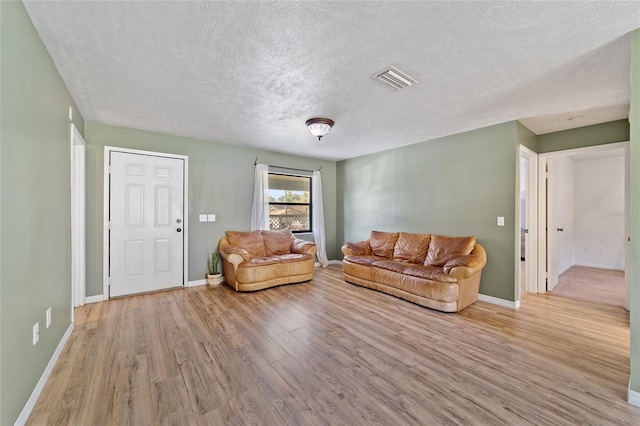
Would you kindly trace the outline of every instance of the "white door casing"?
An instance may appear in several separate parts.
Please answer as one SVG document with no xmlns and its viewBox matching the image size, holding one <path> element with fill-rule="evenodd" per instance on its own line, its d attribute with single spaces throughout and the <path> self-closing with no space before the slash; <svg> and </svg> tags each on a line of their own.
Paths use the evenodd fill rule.
<svg viewBox="0 0 640 426">
<path fill-rule="evenodd" d="M 71 258 L 72 264 L 72 319 L 73 317 L 73 307 L 85 305 L 86 293 L 86 218 L 85 197 L 86 191 L 85 178 L 86 144 L 80 133 L 73 123 L 70 124 L 71 140 L 71 231 L 72 236 L 71 241 L 72 254 Z"/>
<path fill-rule="evenodd" d="M 537 219 L 538 215 L 538 154 L 520 144 L 520 157 L 524 159 L 526 163 L 525 187 L 526 193 L 526 200 L 525 204 L 526 214 L 526 223 L 520 223 L 520 219 L 522 215 L 518 211 L 517 236 L 516 272 L 520 275 L 520 256 L 520 229 L 525 228 L 529 231 L 525 235 L 525 241 L 526 267 L 525 271 L 526 281 L 526 291 L 532 293 L 537 293 L 538 255 L 538 223 Z M 520 289 L 519 280 L 516 281 L 516 294 L 519 294 Z M 518 201 L 520 196 L 520 191 L 521 185 L 517 185 L 518 190 Z M 518 202 L 518 209 L 522 208 L 519 201 Z M 518 176 L 522 175 L 518 172 Z"/>
<path fill-rule="evenodd" d="M 108 247 L 105 298 L 182 286 L 186 284 L 186 239 L 187 233 L 185 216 L 187 157 L 105 147 L 105 154 L 109 183 L 109 195 L 106 214 Z"/>
</svg>

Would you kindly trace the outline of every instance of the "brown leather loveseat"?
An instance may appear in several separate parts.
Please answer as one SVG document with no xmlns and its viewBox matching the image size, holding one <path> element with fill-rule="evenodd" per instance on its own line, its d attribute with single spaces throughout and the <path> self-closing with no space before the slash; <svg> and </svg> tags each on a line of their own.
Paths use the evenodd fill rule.
<svg viewBox="0 0 640 426">
<path fill-rule="evenodd" d="M 344 277 L 348 282 L 381 291 L 426 307 L 446 312 L 456 312 L 477 301 L 481 274 L 487 259 L 485 249 L 477 243 L 475 237 L 450 237 L 426 234 L 396 233 L 372 231 L 370 238 L 365 241 L 355 243 L 345 242 L 342 248 L 344 255 L 343 263 Z"/>
<path fill-rule="evenodd" d="M 295 238 L 291 231 L 263 231 L 247 232 L 227 231 L 226 236 L 221 239 L 219 246 L 226 283 L 237 291 L 254 291 L 285 284 L 307 281 L 313 279 L 314 258 L 317 248 L 314 243 Z"/>
</svg>

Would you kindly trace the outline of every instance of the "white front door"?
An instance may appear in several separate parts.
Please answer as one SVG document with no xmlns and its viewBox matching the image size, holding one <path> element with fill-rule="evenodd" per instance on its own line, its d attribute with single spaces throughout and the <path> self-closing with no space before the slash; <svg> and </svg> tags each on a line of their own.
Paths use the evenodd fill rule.
<svg viewBox="0 0 640 426">
<path fill-rule="evenodd" d="M 184 285 L 183 274 L 184 235 L 183 231 L 184 209 L 183 184 L 184 180 L 184 160 L 180 159 L 112 151 L 110 155 L 109 246 L 109 297 L 152 291 Z"/>
</svg>

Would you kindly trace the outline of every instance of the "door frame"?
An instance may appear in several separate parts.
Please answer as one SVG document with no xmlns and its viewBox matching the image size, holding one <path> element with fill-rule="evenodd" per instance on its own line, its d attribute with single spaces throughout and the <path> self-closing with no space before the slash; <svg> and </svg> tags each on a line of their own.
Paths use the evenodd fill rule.
<svg viewBox="0 0 640 426">
<path fill-rule="evenodd" d="M 103 178 L 103 300 L 109 300 L 109 220 L 110 198 L 110 169 L 109 160 L 111 152 L 117 152 L 160 157 L 184 160 L 183 181 L 183 257 L 182 265 L 183 269 L 183 286 L 188 287 L 188 209 L 189 165 L 188 156 L 133 149 L 122 148 L 110 146 L 104 146 L 104 153 Z"/>
<path fill-rule="evenodd" d="M 520 247 L 521 249 L 520 235 L 522 226 L 521 221 L 520 192 L 520 159 L 524 157 L 527 162 L 526 211 L 528 226 L 528 238 L 526 238 L 526 257 L 527 267 L 525 273 L 527 274 L 526 281 L 526 291 L 532 293 L 537 293 L 538 253 L 538 223 L 537 219 L 538 213 L 538 154 L 523 145 L 520 145 L 518 158 L 517 189 L 517 195 L 516 248 L 516 290 L 517 300 L 521 300 L 520 287 L 520 266 L 521 260 Z"/>
<path fill-rule="evenodd" d="M 626 211 L 625 218 L 625 229 L 628 237 L 629 223 L 630 218 L 629 211 L 629 149 L 630 143 L 627 141 L 572 149 L 550 152 L 539 154 L 538 171 L 538 225 L 540 230 L 546 229 L 546 194 L 547 196 L 545 183 L 547 162 L 547 158 L 560 157 L 575 154 L 590 153 L 622 148 L 625 150 L 625 207 Z M 629 310 L 629 243 L 627 239 L 625 243 L 625 307 Z M 540 261 L 538 267 L 538 282 L 537 289 L 539 293 L 546 293 L 546 262 Z M 546 237 L 546 232 L 540 231 L 538 237 L 538 259 L 543 260 L 547 258 Z"/>
<path fill-rule="evenodd" d="M 70 128 L 71 194 L 71 247 L 72 319 L 73 320 L 74 307 L 81 306 L 86 303 L 86 142 L 74 124 L 70 122 Z"/>
</svg>

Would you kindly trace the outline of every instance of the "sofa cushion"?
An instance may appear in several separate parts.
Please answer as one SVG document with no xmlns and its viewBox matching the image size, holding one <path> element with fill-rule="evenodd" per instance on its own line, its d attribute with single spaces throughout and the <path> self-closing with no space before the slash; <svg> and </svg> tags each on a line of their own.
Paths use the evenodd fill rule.
<svg viewBox="0 0 640 426">
<path fill-rule="evenodd" d="M 454 283 L 458 282 L 457 278 L 453 276 L 449 275 L 444 272 L 442 267 L 440 267 L 429 265 L 414 265 L 407 267 L 403 270 L 403 274 L 405 275 L 417 277 L 439 282 L 446 283 Z"/>
<path fill-rule="evenodd" d="M 372 263 L 372 266 L 388 270 L 399 273 L 402 273 L 404 269 L 411 265 L 406 262 L 394 261 L 385 260 L 375 261 L 377 262 Z"/>
<path fill-rule="evenodd" d="M 353 255 L 371 255 L 371 248 L 368 241 L 362 241 L 360 242 L 345 242 L 342 247 L 346 247 Z"/>
<path fill-rule="evenodd" d="M 275 260 L 276 259 L 281 263 L 297 262 L 302 260 L 306 260 L 313 259 L 313 256 L 308 254 L 300 254 L 288 253 L 290 254 L 285 254 L 274 256 Z"/>
<path fill-rule="evenodd" d="M 246 250 L 253 257 L 262 257 L 266 256 L 264 241 L 260 231 L 243 232 L 237 231 L 227 231 L 226 233 L 227 239 L 230 245 L 239 247 Z"/>
<path fill-rule="evenodd" d="M 378 257 L 372 256 L 365 256 L 347 255 L 343 258 L 348 262 L 368 266 L 378 261 L 384 260 L 386 259 Z"/>
<path fill-rule="evenodd" d="M 394 247 L 393 256 L 393 260 L 400 260 L 418 264 L 423 264 L 425 260 L 431 237 L 430 234 L 414 234 L 401 232 Z"/>
<path fill-rule="evenodd" d="M 268 256 L 286 254 L 291 253 L 291 246 L 295 238 L 290 230 L 270 231 L 264 230 L 262 233 L 266 254 Z"/>
<path fill-rule="evenodd" d="M 277 256 L 272 256 L 268 257 L 255 257 L 245 261 L 239 264 L 238 268 L 246 268 L 257 267 L 267 265 L 277 264 L 281 262 L 280 261 Z"/>
<path fill-rule="evenodd" d="M 392 258 L 394 247 L 398 238 L 399 234 L 398 232 L 394 233 L 377 231 L 372 231 L 371 236 L 369 242 L 373 255 L 381 257 L 388 259 Z"/>
<path fill-rule="evenodd" d="M 469 255 L 473 249 L 476 243 L 476 239 L 474 236 L 466 237 L 449 237 L 437 235 L 432 235 L 424 265 L 442 266 L 451 260 L 458 257 Z"/>
</svg>

